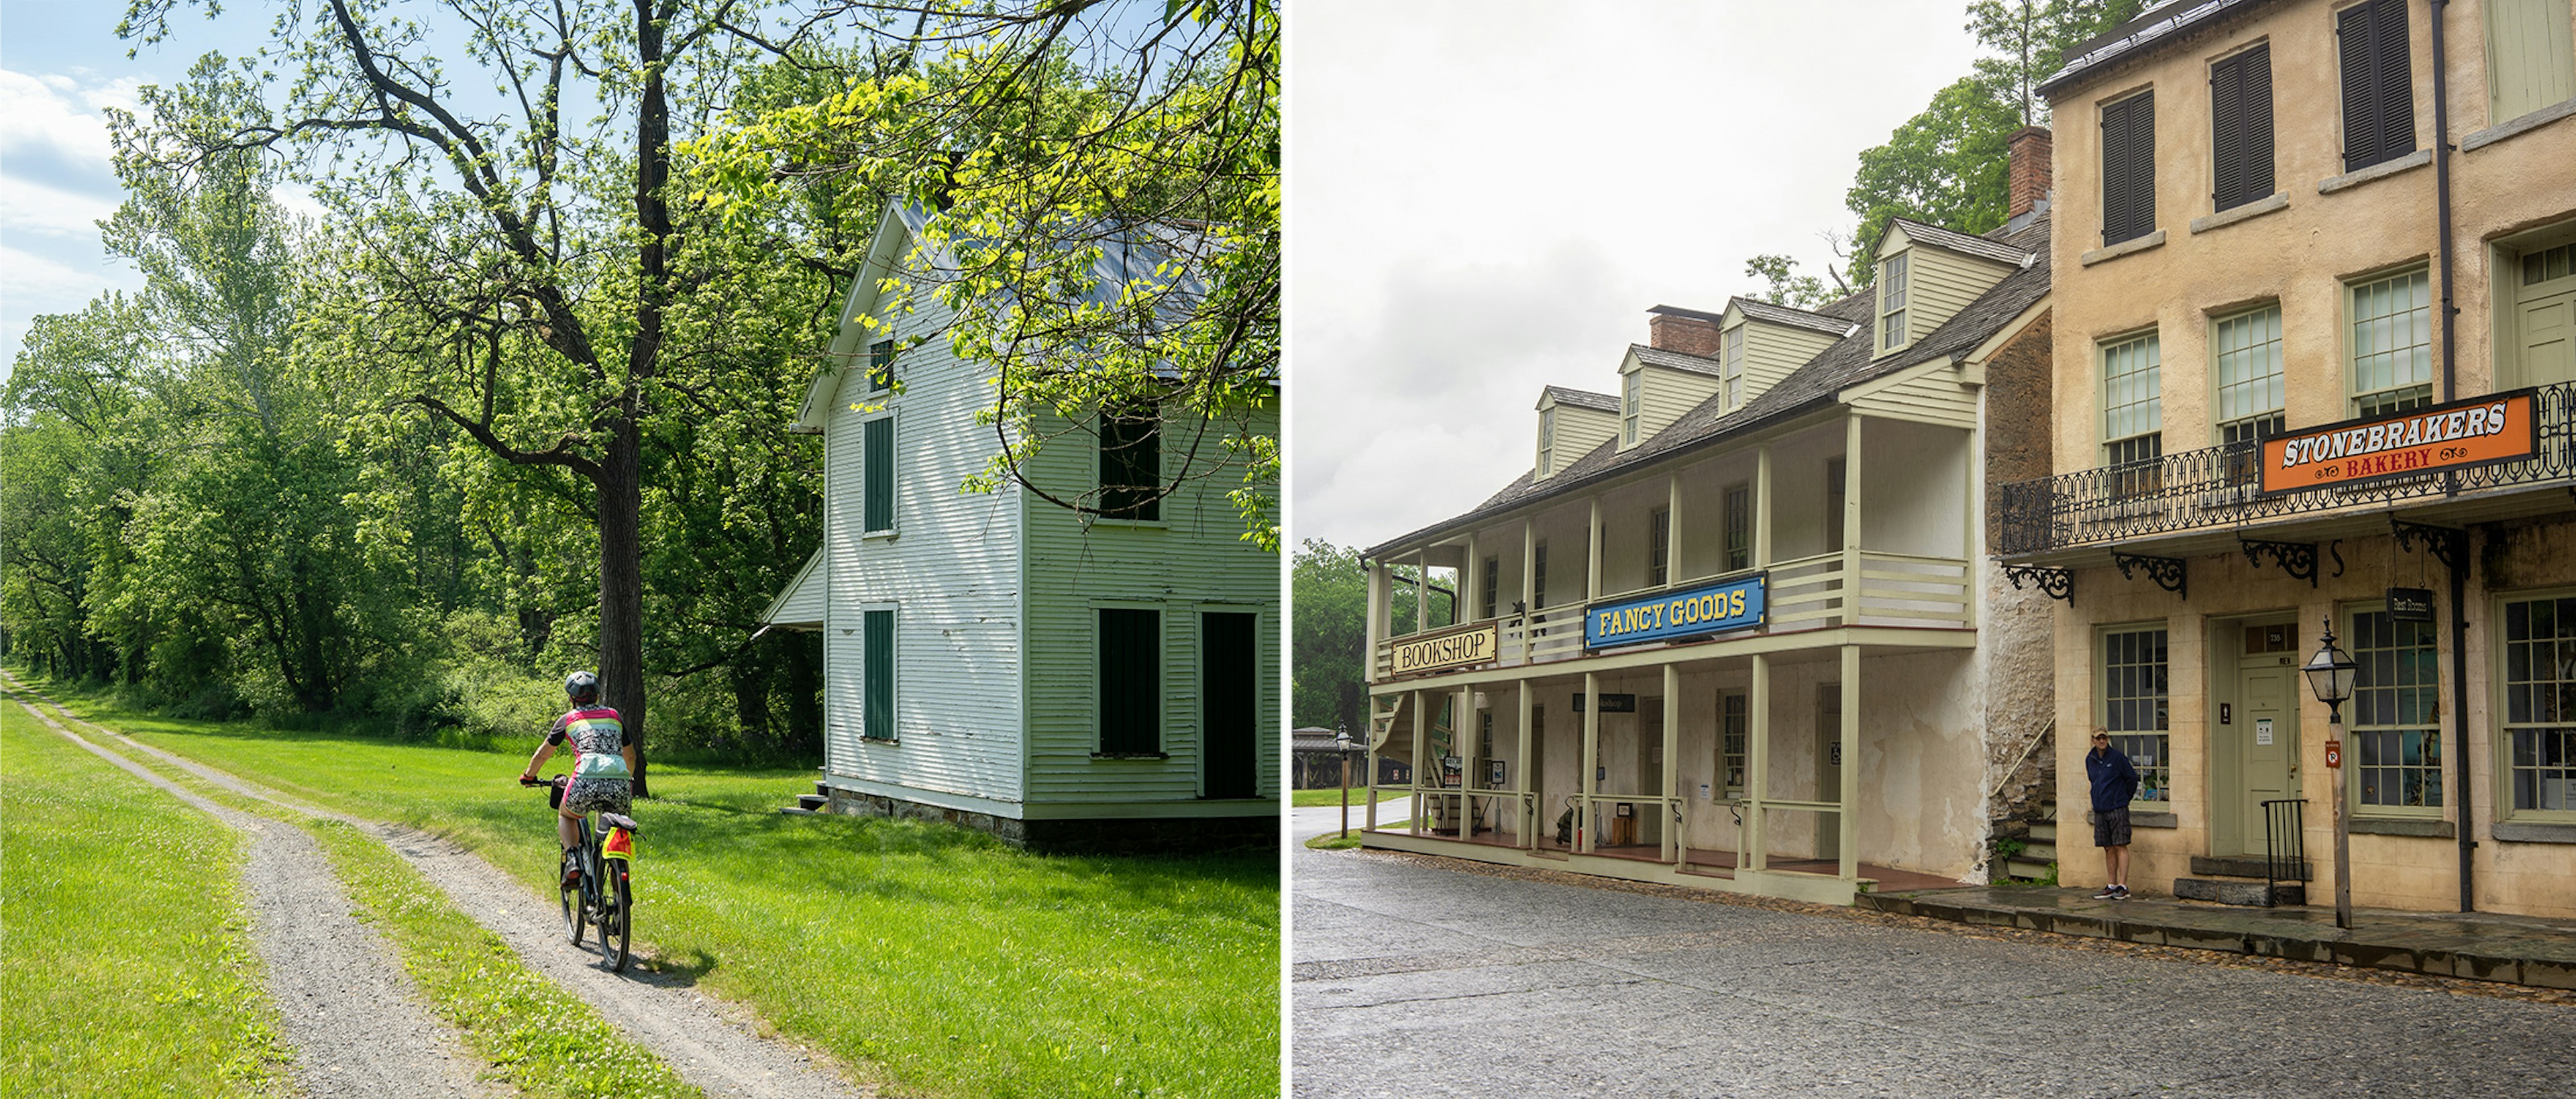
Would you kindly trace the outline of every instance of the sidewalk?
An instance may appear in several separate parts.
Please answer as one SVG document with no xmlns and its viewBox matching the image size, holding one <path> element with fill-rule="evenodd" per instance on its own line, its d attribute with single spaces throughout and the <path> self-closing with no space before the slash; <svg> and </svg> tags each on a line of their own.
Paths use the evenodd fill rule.
<svg viewBox="0 0 2576 1099">
<path fill-rule="evenodd" d="M 2092 900 L 2088 890 L 2006 886 L 1861 894 L 1857 905 L 1888 912 L 1987 926 L 2001 926 L 2138 943 L 2205 949 L 2516 984 L 2560 990 L 2576 989 L 2576 921 L 2484 913 L 2434 913 L 2356 908 L 2349 931 L 2336 929 L 2332 907 L 2250 908 L 2166 899 Z"/>
</svg>

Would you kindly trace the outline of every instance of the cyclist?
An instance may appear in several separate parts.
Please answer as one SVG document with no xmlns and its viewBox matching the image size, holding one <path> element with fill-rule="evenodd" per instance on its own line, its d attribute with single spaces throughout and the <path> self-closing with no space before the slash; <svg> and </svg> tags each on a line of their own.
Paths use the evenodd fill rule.
<svg viewBox="0 0 2576 1099">
<path fill-rule="evenodd" d="M 567 887 L 579 884 L 579 851 L 585 814 L 596 810 L 626 814 L 631 812 L 629 781 L 635 767 L 635 747 L 624 742 L 622 725 L 617 710 L 598 704 L 598 677 L 589 671 L 574 671 L 564 682 L 571 709 L 557 718 L 521 776 L 523 781 L 534 781 L 537 770 L 569 739 L 578 755 L 571 782 L 554 787 L 549 799 L 558 811 L 558 831 L 563 850 L 563 881 Z"/>
</svg>

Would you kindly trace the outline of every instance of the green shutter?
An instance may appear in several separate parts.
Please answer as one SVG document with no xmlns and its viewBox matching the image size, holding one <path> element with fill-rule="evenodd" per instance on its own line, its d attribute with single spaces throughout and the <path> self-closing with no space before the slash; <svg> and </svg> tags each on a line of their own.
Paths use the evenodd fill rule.
<svg viewBox="0 0 2576 1099">
<path fill-rule="evenodd" d="M 894 524 L 894 422 L 890 416 L 865 422 L 864 437 L 863 532 L 892 531 Z"/>
<path fill-rule="evenodd" d="M 1159 611 L 1101 607 L 1099 615 L 1099 679 L 1100 751 L 1105 754 L 1148 754 L 1160 751 L 1161 681 Z"/>
<path fill-rule="evenodd" d="M 863 736 L 873 739 L 895 740 L 894 705 L 894 627 L 895 611 L 887 610 L 866 610 L 863 614 Z"/>
</svg>

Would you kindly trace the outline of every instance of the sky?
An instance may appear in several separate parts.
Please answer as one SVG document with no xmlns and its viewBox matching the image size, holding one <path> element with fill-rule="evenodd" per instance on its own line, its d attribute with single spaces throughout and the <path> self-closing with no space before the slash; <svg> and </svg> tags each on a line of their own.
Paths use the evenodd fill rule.
<svg viewBox="0 0 2576 1099">
<path fill-rule="evenodd" d="M 1288 0 L 1286 199 L 1290 537 L 1364 548 L 1470 509 L 1530 468 L 1540 388 L 1552 384 L 1612 393 L 1627 344 L 1647 342 L 1647 309 L 1660 304 L 1717 311 L 1730 296 L 1763 289 L 1742 267 L 1753 254 L 1789 253 L 1812 275 L 1834 259 L 1822 233 L 1856 224 L 1842 204 L 1861 150 L 1883 143 L 1940 88 L 1968 74 L 1977 46 L 1963 28 L 1965 0 L 1595 0 Z"/>
</svg>

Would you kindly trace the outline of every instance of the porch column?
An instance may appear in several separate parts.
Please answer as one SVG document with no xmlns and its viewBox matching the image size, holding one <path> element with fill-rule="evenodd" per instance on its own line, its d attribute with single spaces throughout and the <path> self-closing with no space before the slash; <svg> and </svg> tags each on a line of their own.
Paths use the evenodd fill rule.
<svg viewBox="0 0 2576 1099">
<path fill-rule="evenodd" d="M 1364 813 L 1364 831 L 1374 831 L 1378 824 L 1378 777 L 1380 765 L 1380 741 L 1376 734 L 1377 697 L 1371 695 L 1368 699 L 1370 718 L 1361 738 L 1367 795 Z M 1393 716 L 1387 718 L 1390 731 L 1393 724 Z"/>
<path fill-rule="evenodd" d="M 1525 517 L 1523 527 L 1523 575 L 1520 600 L 1523 611 L 1521 618 L 1521 663 L 1526 666 L 1534 659 L 1535 631 L 1531 624 L 1536 612 L 1536 545 L 1534 517 Z"/>
<path fill-rule="evenodd" d="M 1472 801 L 1467 792 L 1477 788 L 1476 756 L 1467 749 L 1479 746 L 1480 720 L 1473 706 L 1473 689 L 1461 685 L 1452 700 L 1453 734 L 1452 752 L 1461 758 L 1461 780 L 1459 799 L 1460 840 L 1469 839 L 1478 818 Z"/>
<path fill-rule="evenodd" d="M 1861 715 L 1860 664 L 1861 651 L 1859 645 L 1845 645 L 1840 648 L 1841 665 L 1839 741 L 1843 766 L 1838 768 L 1840 789 L 1837 795 L 1841 808 L 1838 814 L 1840 863 L 1839 874 L 1845 881 L 1857 878 L 1857 824 L 1860 759 L 1858 741 Z"/>
<path fill-rule="evenodd" d="M 1364 657 L 1364 682 L 1376 683 L 1376 655 L 1380 645 L 1390 634 L 1389 578 L 1384 560 L 1370 560 L 1366 577 L 1367 616 L 1365 629 L 1367 644 Z"/>
<path fill-rule="evenodd" d="M 1417 615 L 1414 633 L 1418 634 L 1427 631 L 1430 627 L 1427 615 L 1429 582 L 1427 551 L 1427 547 L 1417 551 L 1417 573 L 1415 585 L 1417 609 Z"/>
<path fill-rule="evenodd" d="M 1768 864 L 1764 844 L 1768 770 L 1770 695 L 1770 663 L 1768 653 L 1752 653 L 1748 694 L 1749 740 L 1745 789 L 1746 811 L 1738 842 L 1744 856 L 1742 863 L 1747 869 L 1762 870 Z"/>
<path fill-rule="evenodd" d="M 1663 816 L 1658 829 L 1663 836 L 1661 854 L 1664 859 L 1678 863 L 1682 846 L 1678 832 L 1681 821 L 1675 800 L 1678 789 L 1678 748 L 1681 703 L 1679 686 L 1680 674 L 1676 665 L 1668 663 L 1663 666 L 1663 741 L 1662 796 L 1664 800 Z"/>
<path fill-rule="evenodd" d="M 1425 789 L 1423 762 L 1427 738 L 1427 718 L 1423 691 L 1411 691 L 1409 700 L 1413 710 L 1412 763 L 1411 779 L 1412 787 L 1412 814 L 1410 831 L 1417 835 L 1423 832 L 1429 809 Z"/>
<path fill-rule="evenodd" d="M 1481 574 L 1482 565 L 1477 536 L 1470 531 L 1465 542 L 1465 558 L 1459 573 L 1459 583 L 1457 593 L 1453 600 L 1452 625 L 1479 620 L 1483 616 Z"/>
<path fill-rule="evenodd" d="M 1981 546 L 1980 539 L 1984 514 L 1984 481 L 1977 464 L 1982 450 L 1982 430 L 1973 430 L 1966 433 L 1968 441 L 1962 458 L 1963 476 L 1963 510 L 1962 595 L 1967 626 L 1977 626 L 1984 591 L 1980 577 Z"/>
<path fill-rule="evenodd" d="M 1753 566 L 1758 569 L 1767 568 L 1772 561 L 1772 456 L 1771 447 L 1766 443 L 1757 448 L 1757 463 L 1754 494 Z"/>
<path fill-rule="evenodd" d="M 1581 795 L 1577 819 L 1578 828 L 1583 830 L 1578 851 L 1590 852 L 1598 843 L 1597 830 L 1590 827 L 1593 822 L 1593 800 L 1597 792 L 1598 745 L 1597 741 L 1599 706 L 1597 691 L 1597 673 L 1585 672 L 1583 689 L 1584 713 L 1582 727 L 1583 740 L 1580 785 Z"/>
<path fill-rule="evenodd" d="M 1515 765 L 1517 780 L 1513 785 L 1515 792 L 1520 794 L 1518 811 L 1521 823 L 1518 838 L 1522 848 L 1536 847 L 1537 823 L 1540 816 L 1537 793 L 1539 789 L 1533 776 L 1533 700 L 1530 680 L 1523 679 L 1516 682 L 1518 719 L 1518 746 Z"/>
<path fill-rule="evenodd" d="M 1666 576 L 1668 585 L 1686 578 L 1686 574 L 1681 571 L 1682 527 L 1682 497 L 1679 486 L 1678 472 L 1667 475 Z"/>
<path fill-rule="evenodd" d="M 1602 535 L 1600 498 L 1596 495 L 1590 499 L 1590 516 L 1588 528 L 1587 573 L 1586 602 L 1597 600 L 1600 595 Z"/>
<path fill-rule="evenodd" d="M 1846 443 L 1844 467 L 1844 483 L 1842 567 L 1843 624 L 1846 629 L 1859 625 L 1861 606 L 1861 571 L 1860 554 L 1862 542 L 1860 485 L 1861 481 L 1861 416 L 1846 416 Z"/>
</svg>

